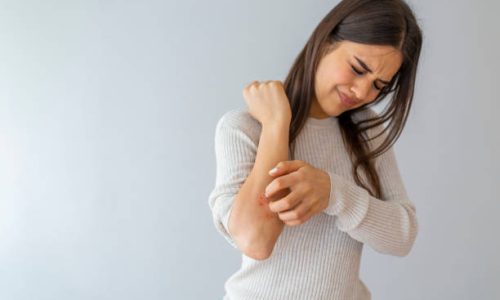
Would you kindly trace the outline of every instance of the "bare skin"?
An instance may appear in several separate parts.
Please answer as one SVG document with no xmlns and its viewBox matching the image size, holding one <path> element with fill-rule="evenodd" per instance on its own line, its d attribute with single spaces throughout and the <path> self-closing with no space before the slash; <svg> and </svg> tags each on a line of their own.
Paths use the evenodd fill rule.
<svg viewBox="0 0 500 300">
<path fill-rule="evenodd" d="M 386 86 L 386 82 L 390 81 L 395 75 L 402 63 L 403 57 L 401 51 L 391 46 L 377 45 L 369 45 L 361 44 L 349 41 L 336 42 L 335 46 L 330 46 L 332 50 L 321 59 L 315 77 L 315 96 L 313 100 L 310 115 L 319 119 L 331 116 L 338 116 L 344 112 L 372 102 L 380 94 L 380 89 Z M 346 106 L 340 101 L 339 92 L 344 94 L 356 103 L 354 106 Z M 358 59 L 362 62 L 369 68 L 370 72 L 363 68 Z"/>
</svg>

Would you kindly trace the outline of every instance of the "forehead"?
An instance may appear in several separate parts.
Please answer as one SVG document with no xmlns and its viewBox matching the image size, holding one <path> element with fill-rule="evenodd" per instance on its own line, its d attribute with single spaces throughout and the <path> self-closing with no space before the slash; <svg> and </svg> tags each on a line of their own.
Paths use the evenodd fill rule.
<svg viewBox="0 0 500 300">
<path fill-rule="evenodd" d="M 403 57 L 401 51 L 391 46 L 381 45 L 370 45 L 357 43 L 349 41 L 342 41 L 337 49 L 343 55 L 347 58 L 356 61 L 355 58 L 356 57 L 365 62 L 374 73 L 374 75 L 378 75 L 382 78 L 390 78 L 396 73 L 402 63 Z"/>
</svg>

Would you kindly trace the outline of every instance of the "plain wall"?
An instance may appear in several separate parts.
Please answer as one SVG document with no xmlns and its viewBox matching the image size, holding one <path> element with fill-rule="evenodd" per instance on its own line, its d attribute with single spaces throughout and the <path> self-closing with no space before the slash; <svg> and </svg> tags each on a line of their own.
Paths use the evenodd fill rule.
<svg viewBox="0 0 500 300">
<path fill-rule="evenodd" d="M 240 255 L 216 232 L 208 205 L 208 196 L 215 183 L 214 135 L 216 122 L 228 110 L 246 106 L 240 90 L 252 80 L 283 80 L 293 61 L 320 20 L 339 1 L 156 1 L 60 1 L 0 1 L 0 299 L 222 299 L 224 281 L 239 268 Z M 420 229 L 414 248 L 406 258 L 382 255 L 365 245 L 360 275 L 376 299 L 500 299 L 500 242 L 496 231 L 500 209 L 499 158 L 500 151 L 498 81 L 500 42 L 500 4 L 495 1 L 457 1 L 415 0 L 411 2 L 424 31 L 424 44 L 413 106 L 405 129 L 395 146 L 398 163 L 410 197 L 416 205 Z"/>
</svg>

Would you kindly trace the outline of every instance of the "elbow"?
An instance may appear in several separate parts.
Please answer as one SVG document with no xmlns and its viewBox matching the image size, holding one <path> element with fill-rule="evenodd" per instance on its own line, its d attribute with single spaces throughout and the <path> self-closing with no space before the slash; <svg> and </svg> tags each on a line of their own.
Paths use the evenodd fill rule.
<svg viewBox="0 0 500 300">
<path fill-rule="evenodd" d="M 235 235 L 235 241 L 239 248 L 242 253 L 246 256 L 255 260 L 260 260 L 260 261 L 268 259 L 271 256 L 273 248 L 267 245 L 261 240 L 252 239 L 247 235 Z"/>
<path fill-rule="evenodd" d="M 393 255 L 397 256 L 402 257 L 408 256 L 412 249 L 416 239 L 419 227 L 416 218 L 412 218 L 414 219 L 410 221 L 410 225 L 406 233 L 406 234 L 401 237 L 401 242 L 397 248 L 396 251 L 393 251 Z"/>
<path fill-rule="evenodd" d="M 268 259 L 271 255 L 274 247 L 274 242 L 265 238 L 262 234 L 247 230 L 239 230 L 237 226 L 233 225 L 230 221 L 229 230 L 231 235 L 238 249 L 246 256 L 253 259 L 258 260 L 264 260 Z"/>
<path fill-rule="evenodd" d="M 260 261 L 268 259 L 271 255 L 273 250 L 268 247 L 254 241 L 249 240 L 251 239 L 246 239 L 242 241 L 240 238 L 239 247 L 240 249 L 244 255 L 255 260 L 259 260 Z"/>
<path fill-rule="evenodd" d="M 416 239 L 416 231 L 413 231 L 405 240 L 404 238 L 398 248 L 393 251 L 392 255 L 402 257 L 408 256 L 409 252 L 410 253 Z"/>
<path fill-rule="evenodd" d="M 416 239 L 417 231 L 413 230 L 406 235 L 400 236 L 396 239 L 394 239 L 390 242 L 387 241 L 381 244 L 374 248 L 380 253 L 389 255 L 394 256 L 403 257 L 408 256 L 412 249 Z"/>
<path fill-rule="evenodd" d="M 409 241 L 405 242 L 401 241 L 402 242 L 394 243 L 390 246 L 386 244 L 384 245 L 379 245 L 378 247 L 374 247 L 375 250 L 380 253 L 383 254 L 400 257 L 404 257 L 408 255 L 411 251 L 413 245 L 413 241 Z"/>
<path fill-rule="evenodd" d="M 391 253 L 393 256 L 404 257 L 408 256 L 408 255 L 411 251 L 411 245 L 409 246 L 405 245 L 401 247 L 397 249 L 396 249 Z"/>
<path fill-rule="evenodd" d="M 271 255 L 271 251 L 268 251 L 264 249 L 245 249 L 247 250 L 243 252 L 245 256 L 252 258 L 252 259 L 262 261 L 268 259 Z"/>
</svg>

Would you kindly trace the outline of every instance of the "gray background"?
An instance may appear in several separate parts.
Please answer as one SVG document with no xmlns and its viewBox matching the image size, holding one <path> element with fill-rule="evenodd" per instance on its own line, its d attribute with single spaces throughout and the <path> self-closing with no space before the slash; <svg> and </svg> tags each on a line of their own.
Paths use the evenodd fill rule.
<svg viewBox="0 0 500 300">
<path fill-rule="evenodd" d="M 221 299 L 224 281 L 239 267 L 240 255 L 214 230 L 207 199 L 215 181 L 214 131 L 217 120 L 228 110 L 245 106 L 240 90 L 252 80 L 283 80 L 291 64 L 317 24 L 338 1 L 98 1 L 0 1 L 0 299 Z M 499 102 L 498 95 L 500 37 L 499 4 L 494 1 L 411 1 L 425 33 L 424 45 L 414 104 L 407 126 L 395 147 L 402 176 L 412 201 L 416 204 L 420 230 L 412 252 L 404 258 L 382 255 L 365 246 L 361 276 L 376 299 L 500 299 L 500 243 L 496 231 L 499 210 Z"/>
</svg>

